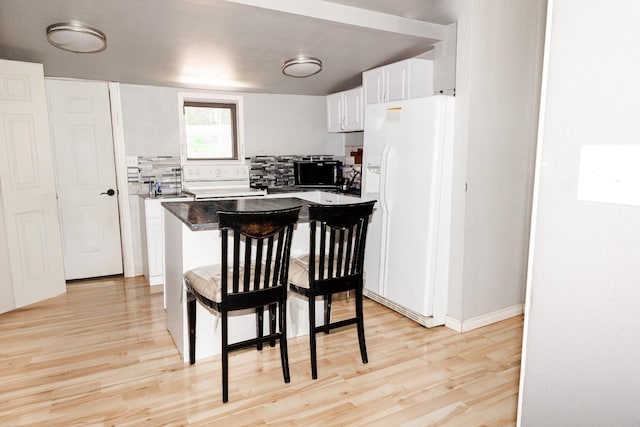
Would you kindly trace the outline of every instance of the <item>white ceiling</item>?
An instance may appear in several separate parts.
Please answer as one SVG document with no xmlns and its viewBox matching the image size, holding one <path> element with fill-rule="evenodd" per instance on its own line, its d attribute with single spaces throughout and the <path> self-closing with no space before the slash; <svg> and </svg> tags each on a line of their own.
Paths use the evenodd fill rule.
<svg viewBox="0 0 640 427">
<path fill-rule="evenodd" d="M 0 58 L 43 63 L 46 76 L 76 78 L 148 85 L 289 94 L 324 95 L 360 85 L 362 71 L 427 52 L 437 39 L 430 36 L 430 28 L 456 22 L 452 7 L 458 0 L 238 0 L 0 0 Z M 105 51 L 93 54 L 76 54 L 57 49 L 47 42 L 44 31 L 48 25 L 69 20 L 81 21 L 106 33 L 109 45 Z M 324 68 L 320 74 L 304 79 L 287 78 L 279 72 L 283 61 L 303 53 L 323 60 Z"/>
</svg>

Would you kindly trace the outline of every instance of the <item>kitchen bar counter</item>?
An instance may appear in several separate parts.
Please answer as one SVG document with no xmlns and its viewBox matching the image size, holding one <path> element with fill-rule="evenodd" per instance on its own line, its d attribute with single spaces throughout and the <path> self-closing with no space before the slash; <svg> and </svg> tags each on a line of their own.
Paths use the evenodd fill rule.
<svg viewBox="0 0 640 427">
<path fill-rule="evenodd" d="M 188 363 L 188 328 L 185 302 L 186 298 L 183 283 L 183 274 L 190 269 L 205 265 L 219 263 L 221 257 L 220 236 L 217 211 L 248 211 L 280 209 L 303 206 L 293 235 L 291 251 L 292 258 L 308 252 L 309 239 L 308 206 L 317 202 L 294 197 L 271 198 L 267 196 L 258 198 L 242 198 L 218 200 L 163 202 L 164 280 L 164 291 L 167 320 L 167 327 L 184 361 Z M 197 339 L 196 352 L 196 360 L 221 353 L 221 339 L 218 316 L 204 308 L 201 304 L 196 304 L 197 315 L 196 332 Z M 305 335 L 309 333 L 308 306 L 307 300 L 295 293 L 290 293 L 287 302 L 287 337 Z M 237 342 L 254 337 L 256 324 L 255 310 L 246 310 L 229 314 L 229 342 Z M 322 325 L 324 301 L 319 298 L 316 304 L 316 325 Z M 268 316 L 264 316 L 264 329 L 268 330 Z M 337 199 L 332 203 L 338 203 Z"/>
<path fill-rule="evenodd" d="M 222 211 L 242 212 L 249 211 L 260 211 L 284 209 L 302 206 L 300 213 L 298 222 L 308 222 L 308 206 L 312 202 L 298 198 L 293 197 L 287 198 L 242 198 L 222 200 L 163 202 L 162 206 L 176 217 L 192 231 L 218 230 L 218 219 L 217 212 Z"/>
</svg>

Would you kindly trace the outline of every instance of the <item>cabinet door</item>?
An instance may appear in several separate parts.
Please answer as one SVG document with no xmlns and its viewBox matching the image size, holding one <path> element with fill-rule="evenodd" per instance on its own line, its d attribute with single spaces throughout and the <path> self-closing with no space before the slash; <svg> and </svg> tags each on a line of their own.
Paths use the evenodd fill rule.
<svg viewBox="0 0 640 427">
<path fill-rule="evenodd" d="M 164 264 L 163 255 L 163 242 L 162 217 L 147 217 L 146 229 L 147 233 L 148 265 L 149 273 L 148 279 L 151 285 L 158 284 L 157 279 L 163 275 Z"/>
<path fill-rule="evenodd" d="M 384 67 L 385 73 L 384 77 L 385 89 L 385 102 L 395 101 L 408 99 L 408 87 L 410 63 L 407 61 L 402 61 L 397 63 L 391 64 Z"/>
<path fill-rule="evenodd" d="M 367 71 L 362 73 L 363 81 L 363 89 L 364 105 L 374 104 L 383 102 L 383 67 Z"/>
<path fill-rule="evenodd" d="M 363 102 L 362 95 L 363 91 L 362 86 L 354 89 L 343 92 L 343 131 L 356 131 L 363 130 Z"/>
<path fill-rule="evenodd" d="M 327 103 L 327 120 L 328 132 L 341 132 L 343 127 L 342 116 L 342 92 L 339 93 L 331 94 L 326 97 Z"/>
</svg>

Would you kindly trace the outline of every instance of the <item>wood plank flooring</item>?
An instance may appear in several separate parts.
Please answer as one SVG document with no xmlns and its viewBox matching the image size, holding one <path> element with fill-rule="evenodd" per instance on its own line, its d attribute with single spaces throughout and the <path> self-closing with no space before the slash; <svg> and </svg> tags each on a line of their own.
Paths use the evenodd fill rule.
<svg viewBox="0 0 640 427">
<path fill-rule="evenodd" d="M 523 322 L 521 316 L 462 334 L 443 327 L 427 329 L 370 300 L 365 300 L 365 324 L 369 363 L 361 364 L 355 328 L 349 327 L 318 338 L 318 380 L 311 380 L 307 336 L 289 339 L 291 383 L 283 383 L 278 347 L 236 352 L 230 355 L 230 402 L 221 403 L 220 356 L 209 358 L 190 366 L 182 362 L 167 330 L 162 294 L 150 288 L 143 277 L 126 279 L 120 277 L 70 283 L 66 294 L 0 316 L 0 425 L 92 426 L 183 425 L 210 426 L 267 425 L 306 426 L 515 426 Z M 349 311 L 345 300 L 334 303 L 335 319 Z"/>
</svg>

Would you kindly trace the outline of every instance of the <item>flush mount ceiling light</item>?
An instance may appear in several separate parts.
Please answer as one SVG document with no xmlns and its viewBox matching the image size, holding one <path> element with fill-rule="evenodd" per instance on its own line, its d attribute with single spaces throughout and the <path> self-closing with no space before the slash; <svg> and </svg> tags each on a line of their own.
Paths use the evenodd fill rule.
<svg viewBox="0 0 640 427">
<path fill-rule="evenodd" d="M 298 57 L 285 61 L 282 67 L 282 73 L 291 77 L 302 78 L 311 76 L 318 73 L 322 70 L 322 61 L 316 58 L 305 56 L 298 56 Z"/>
<path fill-rule="evenodd" d="M 48 41 L 54 46 L 67 51 L 78 53 L 92 53 L 99 52 L 106 49 L 106 35 L 101 31 L 76 21 L 67 22 L 54 24 L 49 26 L 46 31 Z"/>
</svg>

